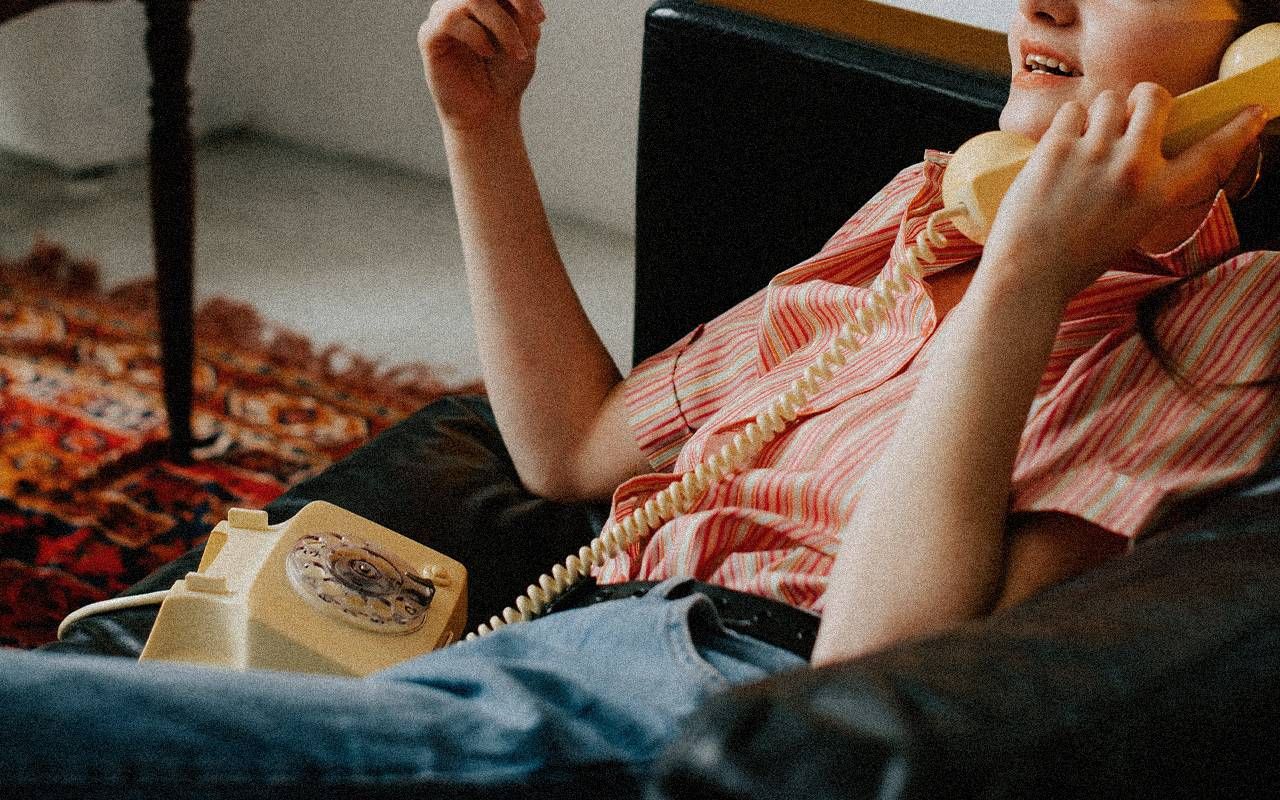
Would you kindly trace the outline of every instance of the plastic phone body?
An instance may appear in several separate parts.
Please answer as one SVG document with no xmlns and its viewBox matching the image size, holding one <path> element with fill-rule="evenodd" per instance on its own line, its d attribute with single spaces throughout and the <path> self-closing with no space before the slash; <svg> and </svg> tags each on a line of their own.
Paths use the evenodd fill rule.
<svg viewBox="0 0 1280 800">
<path fill-rule="evenodd" d="M 1166 156 L 1174 156 L 1220 128 L 1248 105 L 1258 104 L 1264 107 L 1270 120 L 1280 116 L 1280 23 L 1270 23 L 1248 32 L 1229 47 L 1220 66 L 1219 79 L 1175 98 L 1167 123 L 1163 147 Z M 955 224 L 962 234 L 980 244 L 984 244 L 1001 201 L 1034 149 L 1035 142 L 1017 133 L 993 131 L 974 138 L 959 148 L 953 156 L 943 177 L 943 204 L 949 208 L 964 204 L 969 216 L 955 218 Z"/>
<path fill-rule="evenodd" d="M 361 676 L 446 645 L 461 637 L 466 619 L 466 571 L 459 562 L 328 502 L 311 502 L 289 521 L 268 526 L 266 512 L 234 509 L 212 531 L 198 570 L 176 582 L 165 598 L 140 659 L 174 660 L 241 669 L 265 669 Z"/>
</svg>

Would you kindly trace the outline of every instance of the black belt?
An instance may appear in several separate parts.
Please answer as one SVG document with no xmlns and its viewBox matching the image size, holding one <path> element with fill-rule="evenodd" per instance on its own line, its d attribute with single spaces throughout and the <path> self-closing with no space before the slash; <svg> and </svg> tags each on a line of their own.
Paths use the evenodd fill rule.
<svg viewBox="0 0 1280 800">
<path fill-rule="evenodd" d="M 791 652 L 807 660 L 811 655 L 820 620 L 815 614 L 775 600 L 697 581 L 690 581 L 684 594 L 698 593 L 707 596 L 715 605 L 722 624 L 727 628 Z M 547 614 L 613 600 L 642 596 L 659 583 L 654 581 L 636 581 L 598 586 L 593 579 L 587 578 L 577 583 L 547 607 Z"/>
</svg>

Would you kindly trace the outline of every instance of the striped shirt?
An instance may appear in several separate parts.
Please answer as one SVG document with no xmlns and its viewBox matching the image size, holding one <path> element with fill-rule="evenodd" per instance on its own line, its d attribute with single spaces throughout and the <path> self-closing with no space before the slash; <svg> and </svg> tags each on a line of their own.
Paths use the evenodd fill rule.
<svg viewBox="0 0 1280 800">
<path fill-rule="evenodd" d="M 1132 540 L 1173 500 L 1246 476 L 1263 462 L 1280 428 L 1271 389 L 1232 389 L 1193 396 L 1179 389 L 1142 343 L 1136 329 L 1136 303 L 1142 296 L 1206 265 L 1218 265 L 1181 287 L 1156 325 L 1160 339 L 1196 381 L 1248 381 L 1280 371 L 1280 283 L 1272 274 L 1280 252 L 1239 253 L 1239 237 L 1224 194 L 1220 193 L 1197 233 L 1171 252 L 1152 255 L 1135 249 L 1068 304 L 1023 432 L 1012 478 L 1009 512 L 1054 511 L 1072 514 Z M 685 575 L 819 611 L 844 524 L 858 501 L 866 474 L 882 453 L 918 383 L 940 320 L 929 285 L 913 279 L 885 322 L 750 465 L 710 489 L 692 509 L 598 569 L 600 583 Z M 793 382 L 867 300 L 872 280 L 902 255 L 941 204 L 941 178 L 950 154 L 928 150 L 924 162 L 904 170 L 852 217 L 815 256 L 777 275 L 764 289 L 636 367 L 623 387 L 630 427 L 656 472 L 629 479 L 614 492 L 613 515 L 619 521 L 683 472 L 715 452 Z M 926 270 L 926 278 L 961 265 L 971 267 L 982 251 L 947 222 L 938 228 L 949 240 Z"/>
</svg>

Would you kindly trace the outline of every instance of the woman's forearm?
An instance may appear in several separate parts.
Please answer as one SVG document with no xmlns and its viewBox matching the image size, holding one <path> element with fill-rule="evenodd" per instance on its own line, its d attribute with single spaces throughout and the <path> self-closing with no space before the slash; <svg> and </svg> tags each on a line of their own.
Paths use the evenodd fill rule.
<svg viewBox="0 0 1280 800">
<path fill-rule="evenodd" d="M 1003 538 L 1012 471 L 1023 428 L 1065 307 L 1065 300 L 1028 282 L 997 279 L 980 266 L 961 303 L 951 311 L 939 332 L 919 384 L 885 452 L 871 473 L 846 529 L 825 597 L 824 615 L 813 660 L 817 664 L 854 657 L 905 638 L 944 629 L 983 612 L 991 604 L 1002 573 Z M 1005 269 L 1003 274 L 1028 274 L 1023 271 Z"/>
<path fill-rule="evenodd" d="M 594 426 L 616 424 L 616 420 L 601 420 L 601 410 L 621 376 L 585 312 L 571 284 L 553 238 L 517 119 L 480 131 L 451 131 L 446 125 L 445 140 L 466 265 L 479 351 L 487 390 L 506 443 L 523 481 L 535 492 L 553 495 L 570 493 L 605 494 L 627 476 L 622 468 L 615 476 L 605 465 L 597 471 L 600 487 L 566 486 L 581 479 L 571 473 L 575 452 L 591 437 Z"/>
</svg>

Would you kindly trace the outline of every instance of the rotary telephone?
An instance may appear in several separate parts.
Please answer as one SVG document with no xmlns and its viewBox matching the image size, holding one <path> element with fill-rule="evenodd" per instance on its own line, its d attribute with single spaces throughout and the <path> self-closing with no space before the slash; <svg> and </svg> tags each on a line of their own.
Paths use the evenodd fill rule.
<svg viewBox="0 0 1280 800">
<path fill-rule="evenodd" d="M 362 675 L 448 644 L 459 636 L 466 616 L 466 570 L 453 560 L 329 503 L 315 502 L 284 524 L 268 526 L 265 512 L 234 509 L 213 531 L 200 566 L 168 591 L 109 600 L 81 609 L 64 619 L 58 635 L 82 616 L 131 605 L 164 603 L 141 658 L 181 660 L 239 668 L 261 668 Z M 874 279 L 869 300 L 801 377 L 718 452 L 679 477 L 633 513 L 543 575 L 526 593 L 467 638 L 539 615 L 551 601 L 599 565 L 691 508 L 712 484 L 752 462 L 763 447 L 784 430 L 823 383 L 860 348 L 860 341 L 875 329 L 895 300 L 935 257 L 930 248 L 947 244 L 937 227 L 945 219 L 975 243 L 984 244 L 1002 198 L 1034 150 L 1034 140 L 1000 130 L 978 136 L 956 150 L 943 177 L 944 208 L 932 215 L 903 260 Z M 1222 126 L 1248 104 L 1263 104 L 1271 121 L 1280 115 L 1280 22 L 1247 32 L 1226 51 L 1218 80 L 1175 98 L 1163 144 L 1167 155 L 1177 154 Z"/>
<path fill-rule="evenodd" d="M 466 570 L 459 562 L 333 504 L 314 500 L 286 522 L 270 526 L 265 510 L 233 509 L 212 531 L 197 569 L 165 591 L 111 599 L 78 610 L 62 621 L 58 635 L 84 616 L 118 608 L 163 603 L 140 658 L 190 662 L 239 669 L 267 669 L 361 676 L 452 643 L 462 634 L 466 617 Z"/>
</svg>

